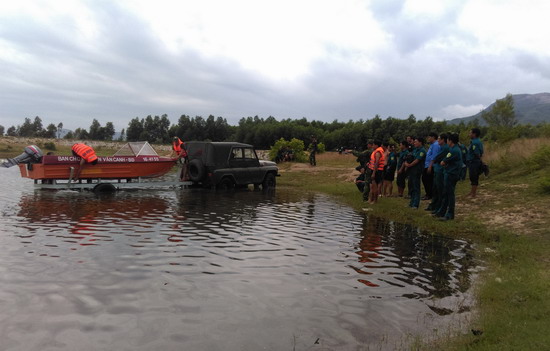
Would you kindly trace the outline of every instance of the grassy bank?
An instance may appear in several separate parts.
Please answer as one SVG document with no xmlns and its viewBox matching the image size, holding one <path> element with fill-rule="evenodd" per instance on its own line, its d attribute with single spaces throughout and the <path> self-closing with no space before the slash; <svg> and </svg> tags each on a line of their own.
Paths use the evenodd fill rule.
<svg viewBox="0 0 550 351">
<path fill-rule="evenodd" d="M 545 153 L 544 145 L 550 145 L 550 140 L 519 140 L 507 145 L 491 145 L 486 155 L 492 166 L 490 178 L 482 177 L 477 199 L 471 201 L 465 197 L 469 190 L 469 181 L 459 183 L 457 190 L 457 215 L 455 221 L 443 222 L 435 220 L 425 211 L 406 208 L 407 200 L 400 198 L 381 198 L 377 205 L 366 205 L 353 183 L 356 173 L 352 172 L 356 165 L 354 156 L 329 153 L 318 155 L 318 167 L 301 164 L 281 164 L 280 185 L 330 194 L 360 211 L 368 211 L 369 214 L 398 222 L 412 224 L 430 232 L 471 240 L 477 248 L 476 254 L 486 267 L 476 288 L 476 316 L 472 323 L 462 330 L 456 330 L 436 342 L 424 343 L 419 349 L 458 350 L 535 350 L 550 349 L 550 290 L 550 248 L 549 211 L 550 196 L 541 182 L 550 168 L 550 153 Z"/>
</svg>

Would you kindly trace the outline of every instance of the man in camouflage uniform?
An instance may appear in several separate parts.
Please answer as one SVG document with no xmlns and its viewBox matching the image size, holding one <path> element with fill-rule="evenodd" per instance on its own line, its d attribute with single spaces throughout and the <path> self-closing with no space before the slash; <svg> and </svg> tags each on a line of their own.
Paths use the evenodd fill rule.
<svg viewBox="0 0 550 351">
<path fill-rule="evenodd" d="M 363 198 L 364 202 L 369 200 L 371 181 L 371 171 L 368 167 L 368 163 L 370 159 L 371 154 L 373 150 L 373 145 L 372 141 L 367 142 L 367 149 L 361 152 L 353 151 L 352 154 L 357 157 L 357 162 L 359 162 L 359 167 L 365 168 L 365 183 L 363 193 Z"/>
</svg>

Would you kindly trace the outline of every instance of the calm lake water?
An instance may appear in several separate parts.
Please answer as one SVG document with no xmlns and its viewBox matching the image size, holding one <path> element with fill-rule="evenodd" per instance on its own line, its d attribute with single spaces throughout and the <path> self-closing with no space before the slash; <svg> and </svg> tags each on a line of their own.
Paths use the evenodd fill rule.
<svg viewBox="0 0 550 351">
<path fill-rule="evenodd" d="M 99 196 L 89 192 L 55 191 L 35 191 L 29 179 L 20 179 L 17 168 L 1 169 L 0 222 L 0 340 L 1 350 L 333 350 L 393 348 L 403 344 L 403 335 L 441 328 L 468 307 L 462 302 L 470 286 L 475 265 L 468 242 L 423 234 L 414 228 L 365 216 L 322 195 L 294 193 L 281 187 L 273 194 L 250 191 L 231 193 L 186 189 L 126 191 Z"/>
</svg>

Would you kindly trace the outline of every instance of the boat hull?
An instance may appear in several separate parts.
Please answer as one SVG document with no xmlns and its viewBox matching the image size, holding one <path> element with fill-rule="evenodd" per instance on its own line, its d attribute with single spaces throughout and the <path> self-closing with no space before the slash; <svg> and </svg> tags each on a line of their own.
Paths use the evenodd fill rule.
<svg viewBox="0 0 550 351">
<path fill-rule="evenodd" d="M 80 174 L 80 179 L 112 179 L 149 178 L 162 176 L 171 170 L 178 160 L 173 158 L 157 156 L 113 157 L 99 157 L 97 165 L 85 164 Z M 75 175 L 80 163 L 80 157 L 70 156 L 43 156 L 42 163 L 28 165 L 23 163 L 19 165 L 22 178 L 23 177 L 37 180 L 42 179 L 70 179 L 71 175 L 71 167 Z"/>
</svg>

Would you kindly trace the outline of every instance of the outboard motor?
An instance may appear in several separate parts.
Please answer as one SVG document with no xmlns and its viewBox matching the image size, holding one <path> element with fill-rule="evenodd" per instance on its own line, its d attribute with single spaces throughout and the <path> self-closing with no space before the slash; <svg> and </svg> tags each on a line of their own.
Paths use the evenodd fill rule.
<svg viewBox="0 0 550 351">
<path fill-rule="evenodd" d="M 3 167 L 8 168 L 22 163 L 25 164 L 40 163 L 42 159 L 43 154 L 41 150 L 38 146 L 34 145 L 30 145 L 24 148 L 24 152 L 18 156 L 14 158 L 9 159 L 5 162 L 1 163 Z"/>
</svg>

